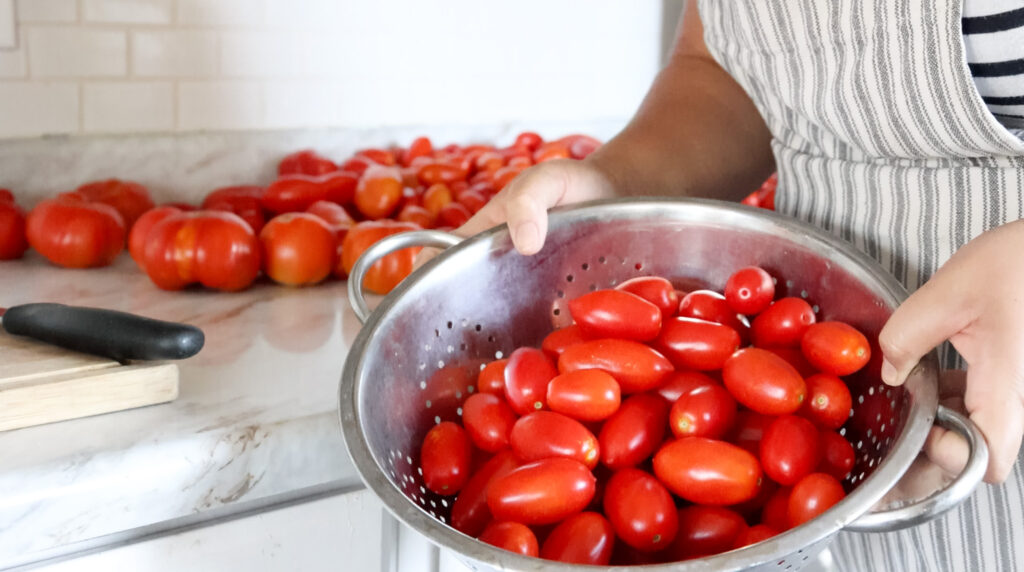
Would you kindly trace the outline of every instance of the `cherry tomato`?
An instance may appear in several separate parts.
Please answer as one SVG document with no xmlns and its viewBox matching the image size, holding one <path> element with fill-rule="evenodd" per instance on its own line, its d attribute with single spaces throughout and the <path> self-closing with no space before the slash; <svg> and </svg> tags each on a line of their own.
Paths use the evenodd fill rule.
<svg viewBox="0 0 1024 572">
<path fill-rule="evenodd" d="M 671 494 L 655 477 L 641 470 L 632 467 L 616 471 L 607 484 L 603 501 L 605 513 L 612 525 L 618 538 L 637 550 L 653 552 L 670 545 L 676 535 L 679 524 L 677 512 Z"/>
<path fill-rule="evenodd" d="M 583 510 L 594 497 L 596 479 L 584 464 L 561 456 L 537 461 L 520 466 L 507 474 L 494 480 L 488 489 L 487 495 L 488 505 L 494 518 L 498 520 L 510 520 L 530 525 L 555 523 Z"/>
<path fill-rule="evenodd" d="M 521 555 L 535 557 L 539 556 L 538 542 L 534 533 L 526 526 L 517 522 L 505 521 L 495 521 L 488 525 L 479 537 L 480 541 Z"/>
<path fill-rule="evenodd" d="M 519 459 L 529 462 L 554 457 L 570 458 L 580 462 L 592 469 L 596 466 L 600 456 L 598 441 L 590 431 L 579 422 L 562 414 L 551 411 L 534 411 L 516 420 L 509 436 L 509 443 Z"/>
<path fill-rule="evenodd" d="M 367 157 L 354 156 L 338 167 L 342 171 L 349 172 L 353 174 L 357 177 L 361 176 L 367 169 L 376 163 Z"/>
<path fill-rule="evenodd" d="M 312 150 L 299 150 L 286 156 L 280 161 L 278 168 L 278 175 L 282 176 L 296 174 L 315 176 L 327 174 L 338 170 L 338 166 L 333 162 Z"/>
<path fill-rule="evenodd" d="M 268 277 L 280 284 L 294 286 L 317 284 L 330 275 L 335 263 L 337 245 L 335 234 L 325 221 L 312 214 L 306 213 L 286 213 L 275 217 L 264 226 L 259 235 L 262 246 L 264 270 Z"/>
<path fill-rule="evenodd" d="M 406 204 L 395 218 L 399 221 L 413 223 L 425 229 L 434 227 L 437 219 L 428 211 L 422 207 L 410 204 Z"/>
<path fill-rule="evenodd" d="M 540 350 L 532 348 L 519 348 L 510 355 L 508 363 L 505 368 L 505 395 L 508 402 L 516 413 L 522 415 L 546 408 L 547 384 L 558 375 L 558 371 L 552 361 Z"/>
<path fill-rule="evenodd" d="M 264 191 L 263 187 L 249 185 L 218 188 L 208 194 L 204 199 L 201 206 L 202 210 L 220 210 L 236 214 L 248 223 L 256 234 L 260 232 L 265 222 L 265 217 L 262 202 Z"/>
<path fill-rule="evenodd" d="M 462 421 L 471 440 L 476 447 L 487 452 L 496 452 L 508 446 L 510 435 L 517 419 L 515 412 L 509 406 L 502 397 L 488 393 L 476 393 L 467 398 L 463 406 Z"/>
<path fill-rule="evenodd" d="M 801 338 L 801 349 L 807 360 L 821 371 L 839 376 L 849 375 L 857 371 L 867 364 L 871 355 L 870 345 L 866 337 L 855 328 L 843 322 L 830 321 L 817 323 L 808 327 Z"/>
<path fill-rule="evenodd" d="M 748 315 L 756 315 L 768 308 L 774 298 L 775 292 L 774 282 L 770 274 L 758 266 L 749 266 L 740 269 L 733 273 L 727 281 L 724 291 L 725 299 L 733 310 L 738 313 Z"/>
<path fill-rule="evenodd" d="M 493 180 L 494 187 L 499 191 L 502 189 L 516 177 L 525 169 L 520 166 L 507 166 L 501 168 L 494 173 Z"/>
<path fill-rule="evenodd" d="M 458 410 L 472 393 L 471 389 L 476 379 L 478 367 L 474 367 L 475 362 L 449 364 L 433 372 L 426 382 L 426 386 L 423 390 L 421 397 L 432 415 L 447 421 L 459 421 L 459 415 Z"/>
<path fill-rule="evenodd" d="M 545 559 L 567 563 L 605 566 L 610 563 L 615 537 L 611 523 L 603 516 L 595 512 L 583 512 L 569 517 L 560 523 L 549 534 L 541 547 L 540 556 Z"/>
<path fill-rule="evenodd" d="M 450 184 L 459 181 L 465 181 L 470 174 L 459 166 L 442 163 L 431 163 L 421 166 L 417 174 L 420 181 L 423 185 L 428 186 L 438 183 Z"/>
<path fill-rule="evenodd" d="M 583 159 L 591 153 L 601 146 L 601 142 L 591 136 L 580 134 L 575 134 L 560 138 L 558 141 L 568 146 L 572 159 Z"/>
<path fill-rule="evenodd" d="M 781 357 L 794 367 L 801 376 L 806 378 L 819 372 L 817 369 L 809 363 L 798 348 L 788 347 L 768 347 L 767 350 Z"/>
<path fill-rule="evenodd" d="M 477 191 L 468 190 L 459 194 L 456 200 L 461 204 L 467 208 L 469 212 L 474 214 L 482 209 L 488 203 L 488 198 Z"/>
<path fill-rule="evenodd" d="M 640 393 L 624 400 L 617 411 L 603 423 L 598 436 L 602 464 L 613 470 L 636 466 L 651 456 L 664 439 L 669 411 L 669 403 L 656 394 Z"/>
<path fill-rule="evenodd" d="M 722 294 L 709 290 L 695 290 L 681 298 L 678 310 L 679 317 L 694 318 L 726 325 L 733 329 L 740 335 L 741 339 L 747 338 L 749 327 L 740 318 L 736 311 L 731 307 Z"/>
<path fill-rule="evenodd" d="M 4 188 L 0 188 L 0 203 L 14 203 L 15 201 L 13 193 L 8 189 Z"/>
<path fill-rule="evenodd" d="M 480 392 L 485 393 L 490 393 L 504 397 L 505 387 L 505 368 L 509 360 L 507 358 L 493 361 L 489 363 L 480 371 L 477 381 L 477 387 Z"/>
<path fill-rule="evenodd" d="M 543 142 L 542 136 L 534 132 L 521 132 L 516 138 L 512 146 L 523 147 L 531 151 L 537 149 Z"/>
<path fill-rule="evenodd" d="M 706 437 L 712 439 L 722 438 L 731 430 L 737 413 L 736 401 L 724 387 L 716 384 L 696 388 L 680 396 L 671 407 L 669 421 L 672 431 L 676 437 Z"/>
<path fill-rule="evenodd" d="M 161 289 L 176 290 L 197 282 L 206 287 L 228 291 L 236 291 L 248 287 L 260 272 L 260 243 L 250 227 L 237 215 L 219 211 L 196 211 L 173 214 L 155 224 L 147 234 L 142 266 L 153 282 Z"/>
<path fill-rule="evenodd" d="M 751 411 L 740 411 L 737 414 L 732 435 L 731 442 L 755 455 L 760 455 L 760 444 L 763 437 L 764 431 L 767 427 L 774 419 L 774 417 Z"/>
<path fill-rule="evenodd" d="M 432 215 L 436 217 L 444 206 L 450 203 L 454 200 L 451 192 L 448 186 L 443 183 L 437 183 L 430 186 L 423 194 L 423 207 L 427 209 Z"/>
<path fill-rule="evenodd" d="M 680 300 L 672 284 L 666 278 L 651 276 L 643 276 L 630 279 L 617 285 L 616 289 L 632 293 L 652 303 L 660 309 L 663 321 L 677 314 Z"/>
<path fill-rule="evenodd" d="M 668 359 L 678 368 L 704 371 L 721 369 L 729 357 L 740 347 L 740 337 L 736 330 L 719 323 L 684 317 L 674 317 L 665 322 L 655 344 Z"/>
<path fill-rule="evenodd" d="M 574 324 L 567 327 L 555 330 L 546 336 L 542 342 L 541 346 L 543 351 L 553 359 L 557 360 L 567 347 L 589 340 L 578 326 Z"/>
<path fill-rule="evenodd" d="M 470 536 L 478 536 L 492 518 L 488 507 L 486 494 L 488 486 L 493 480 L 510 472 L 520 464 L 511 450 L 506 449 L 496 454 L 476 471 L 467 481 L 452 504 L 450 524 L 457 530 Z"/>
<path fill-rule="evenodd" d="M 589 370 L 579 370 L 558 375 L 548 383 L 546 403 L 550 409 L 581 421 L 598 421 L 606 419 L 618 410 L 621 400 L 619 384 L 611 375 L 601 370 L 593 369 Z"/>
<path fill-rule="evenodd" d="M 789 500 L 791 495 L 792 487 L 779 487 L 769 498 L 765 503 L 761 515 L 761 523 L 775 530 L 782 532 L 791 528 L 788 515 L 789 505 Z"/>
<path fill-rule="evenodd" d="M 560 142 L 548 142 L 543 144 L 533 152 L 532 159 L 534 162 L 539 163 L 556 159 L 571 159 L 572 155 L 568 146 Z M 509 163 L 510 165 L 514 162 L 510 159 Z"/>
<path fill-rule="evenodd" d="M 675 494 L 694 503 L 717 506 L 737 504 L 754 498 L 758 492 L 762 475 L 762 471 L 757 458 L 745 450 L 727 442 L 697 437 L 686 437 L 671 442 L 663 446 L 654 456 L 654 473 Z"/>
<path fill-rule="evenodd" d="M 25 222 L 25 232 L 29 245 L 55 265 L 71 268 L 99 267 L 109 265 L 124 248 L 125 240 L 125 225 L 121 216 L 115 208 L 106 204 L 70 198 L 41 200 L 29 213 Z"/>
<path fill-rule="evenodd" d="M 755 346 L 763 348 L 772 347 L 799 347 L 802 336 L 808 327 L 816 321 L 815 315 L 811 306 L 804 299 L 793 297 L 786 297 L 776 301 L 755 317 L 751 325 L 752 340 Z"/>
<path fill-rule="evenodd" d="M 410 145 L 408 149 L 402 156 L 402 165 L 409 166 L 413 161 L 419 157 L 432 157 L 434 153 L 434 149 L 431 140 L 427 137 L 417 137 Z"/>
<path fill-rule="evenodd" d="M 845 492 L 840 482 L 832 476 L 822 473 L 810 473 L 794 485 L 789 498 L 788 511 L 789 522 L 791 526 L 798 526 L 816 517 L 836 504 L 845 497 Z"/>
<path fill-rule="evenodd" d="M 732 549 L 736 549 L 755 544 L 761 542 L 779 534 L 779 531 L 765 524 L 758 524 L 747 528 L 737 536 L 733 544 Z"/>
<path fill-rule="evenodd" d="M 347 171 L 340 171 L 318 176 L 300 175 L 285 175 L 273 182 L 266 188 L 260 202 L 266 210 L 276 214 L 287 212 L 302 212 L 318 201 L 324 200 L 344 205 L 352 201 L 358 181 L 357 175 Z"/>
<path fill-rule="evenodd" d="M 505 166 L 505 161 L 499 153 L 490 150 L 479 155 L 475 161 L 475 166 L 478 172 L 494 172 Z"/>
<path fill-rule="evenodd" d="M 611 374 L 619 382 L 621 393 L 626 394 L 638 393 L 659 387 L 673 367 L 669 360 L 652 348 L 639 342 L 615 339 L 601 339 L 576 344 L 566 348 L 558 360 L 558 368 L 560 372 L 565 373 L 582 369 L 601 369 Z"/>
<path fill-rule="evenodd" d="M 569 309 L 573 318 L 584 334 L 593 338 L 617 338 L 648 342 L 657 336 L 661 328 L 661 310 L 650 302 L 632 293 L 619 290 L 598 290 L 569 301 Z"/>
<path fill-rule="evenodd" d="M 439 213 L 438 218 L 439 224 L 453 228 L 457 228 L 465 224 L 472 216 L 469 210 L 463 204 L 456 202 L 452 202 L 442 207 Z"/>
<path fill-rule="evenodd" d="M 393 166 L 397 164 L 397 160 L 392 152 L 384 149 L 369 148 L 361 150 L 356 153 L 356 157 L 365 157 L 380 165 L 387 166 Z"/>
<path fill-rule="evenodd" d="M 26 224 L 24 212 L 12 201 L 5 201 L 0 196 L 0 260 L 9 260 L 21 258 L 28 247 L 26 236 Z"/>
<path fill-rule="evenodd" d="M 356 207 L 363 215 L 372 220 L 378 220 L 390 216 L 397 208 L 403 193 L 403 186 L 400 174 L 397 169 L 384 167 L 374 166 L 365 171 L 359 181 L 355 191 L 354 202 Z"/>
<path fill-rule="evenodd" d="M 129 234 L 129 252 L 132 258 L 137 264 L 141 265 L 143 261 L 143 257 L 149 231 L 159 222 L 172 215 L 184 212 L 180 209 L 172 206 L 162 206 L 149 210 L 137 219 Z"/>
<path fill-rule="evenodd" d="M 416 224 L 386 220 L 361 222 L 351 227 L 342 244 L 342 254 L 339 267 L 334 270 L 336 275 L 348 275 L 361 254 L 373 244 L 386 236 L 403 232 L 420 229 Z M 411 247 L 386 255 L 372 265 L 365 275 L 364 287 L 371 292 L 382 294 L 388 293 L 402 280 L 412 272 L 414 260 L 422 247 Z"/>
<path fill-rule="evenodd" d="M 839 378 L 831 374 L 815 374 L 805 379 L 807 390 L 807 396 L 804 403 L 799 410 L 799 414 L 813 422 L 820 427 L 828 429 L 837 429 L 843 425 L 850 416 L 852 405 L 852 397 L 846 384 Z"/>
<path fill-rule="evenodd" d="M 740 536 L 746 532 L 749 527 L 743 517 L 735 511 L 723 507 L 694 505 L 678 509 L 679 531 L 669 550 L 672 561 L 680 561 L 708 556 L 731 550 Z"/>
<path fill-rule="evenodd" d="M 345 208 L 335 203 L 328 201 L 318 201 L 307 207 L 306 212 L 315 215 L 328 224 L 328 225 L 335 234 L 339 247 L 347 234 L 349 229 L 356 223 Z"/>
<path fill-rule="evenodd" d="M 793 415 L 782 415 L 774 420 L 766 427 L 760 446 L 760 459 L 765 474 L 778 483 L 785 486 L 793 485 L 803 477 L 815 470 L 820 460 L 820 448 L 818 430 L 809 420 Z"/>
<path fill-rule="evenodd" d="M 442 495 L 452 495 L 458 493 L 469 478 L 470 464 L 472 451 L 470 441 L 465 430 L 455 422 L 443 421 L 430 429 L 424 438 L 420 451 L 420 462 L 424 484 L 429 490 Z"/>
<path fill-rule="evenodd" d="M 845 438 L 834 431 L 821 431 L 819 435 L 821 451 L 821 460 L 815 471 L 828 474 L 841 481 L 848 477 L 853 468 L 855 461 L 855 451 L 852 445 Z"/>
<path fill-rule="evenodd" d="M 669 374 L 663 384 L 657 389 L 657 393 L 669 402 L 674 404 L 681 396 L 694 390 L 700 387 L 707 386 L 718 385 L 718 381 L 703 373 L 695 371 L 683 370 L 685 371 L 675 371 Z"/>
<path fill-rule="evenodd" d="M 130 230 L 135 221 L 144 213 L 155 206 L 147 188 L 139 183 L 114 179 L 92 182 L 78 187 L 74 193 L 89 202 L 106 204 L 117 210 L 123 219 L 126 229 Z"/>
<path fill-rule="evenodd" d="M 772 352 L 757 348 L 745 348 L 738 351 L 725 362 L 722 373 L 725 386 L 741 404 L 755 411 L 768 415 L 779 415 L 793 413 L 799 409 L 806 396 L 806 384 L 797 371 L 787 362 Z"/>
</svg>

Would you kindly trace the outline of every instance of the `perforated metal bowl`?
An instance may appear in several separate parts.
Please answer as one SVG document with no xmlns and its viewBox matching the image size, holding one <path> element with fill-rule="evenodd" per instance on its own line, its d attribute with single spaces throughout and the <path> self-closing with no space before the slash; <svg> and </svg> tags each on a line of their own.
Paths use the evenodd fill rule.
<svg viewBox="0 0 1024 572">
<path fill-rule="evenodd" d="M 816 308 L 819 320 L 842 319 L 874 338 L 906 294 L 903 288 L 873 261 L 841 241 L 807 225 L 771 212 L 711 200 L 632 200 L 598 202 L 552 211 L 548 239 L 541 253 L 528 257 L 515 253 L 504 225 L 467 240 L 431 230 L 390 236 L 366 251 L 349 278 L 350 301 L 365 324 L 349 352 L 340 387 L 340 413 L 345 441 L 362 478 L 394 515 L 435 543 L 455 552 L 474 570 L 576 570 L 582 567 L 524 557 L 484 544 L 447 526 L 452 501 L 423 487 L 417 456 L 422 438 L 434 423 L 461 415 L 460 404 L 473 390 L 472 383 L 483 362 L 506 356 L 519 346 L 536 346 L 552 328 L 568 324 L 567 300 L 642 275 L 662 275 L 682 288 L 709 287 L 721 290 L 732 271 L 756 263 L 784 280 L 777 285 L 779 295 L 804 297 Z M 929 353 L 901 388 L 889 388 L 878 379 L 878 359 L 849 381 L 854 402 L 852 417 L 842 430 L 857 450 L 856 465 L 847 483 L 852 489 L 846 498 L 818 518 L 761 543 L 743 549 L 689 562 L 632 567 L 650 571 L 798 570 L 842 529 L 866 532 L 891 530 L 924 522 L 963 501 L 980 481 L 987 463 L 987 451 L 979 433 L 967 419 L 937 405 L 937 358 Z M 965 471 L 946 488 L 924 500 L 890 510 L 870 512 L 912 464 L 934 422 L 960 432 L 968 441 L 972 456 Z M 367 268 L 385 253 L 414 245 L 449 247 L 403 282 L 370 314 L 360 287 Z"/>
</svg>

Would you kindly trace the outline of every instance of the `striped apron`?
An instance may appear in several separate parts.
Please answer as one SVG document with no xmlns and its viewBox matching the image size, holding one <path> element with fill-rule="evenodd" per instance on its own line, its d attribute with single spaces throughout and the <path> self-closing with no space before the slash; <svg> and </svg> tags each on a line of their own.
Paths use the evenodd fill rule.
<svg viewBox="0 0 1024 572">
<path fill-rule="evenodd" d="M 779 175 L 776 209 L 816 225 L 846 240 L 879 261 L 912 292 L 961 246 L 984 231 L 1024 216 L 1024 142 L 996 121 L 977 92 L 965 60 L 961 26 L 961 0 L 700 0 L 699 5 L 709 51 L 750 95 L 773 134 L 773 149 Z M 1020 458 L 1007 484 L 981 487 L 964 505 L 929 524 L 890 534 L 841 533 L 832 549 L 840 568 L 855 571 L 971 571 L 1024 570 L 1024 461 Z M 958 365 L 955 353 L 947 350 L 943 360 L 947 366 Z"/>
</svg>

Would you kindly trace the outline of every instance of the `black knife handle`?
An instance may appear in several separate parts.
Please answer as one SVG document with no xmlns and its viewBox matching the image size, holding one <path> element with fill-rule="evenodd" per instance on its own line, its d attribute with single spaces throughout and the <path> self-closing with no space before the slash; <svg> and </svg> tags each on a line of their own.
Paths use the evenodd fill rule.
<svg viewBox="0 0 1024 572">
<path fill-rule="evenodd" d="M 12 334 L 27 336 L 69 349 L 107 357 L 120 361 L 182 359 L 195 355 L 204 345 L 204 333 L 192 325 L 162 321 L 113 310 L 73 306 L 54 303 L 30 303 L 9 308 L 2 316 L 3 329 Z"/>
</svg>

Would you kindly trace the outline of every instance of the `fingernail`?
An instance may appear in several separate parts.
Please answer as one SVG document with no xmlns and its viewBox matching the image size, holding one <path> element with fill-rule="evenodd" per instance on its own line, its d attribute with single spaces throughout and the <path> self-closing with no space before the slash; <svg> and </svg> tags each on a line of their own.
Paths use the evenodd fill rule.
<svg viewBox="0 0 1024 572">
<path fill-rule="evenodd" d="M 540 249 L 540 235 L 539 230 L 536 224 L 532 222 L 524 222 L 516 226 L 514 235 L 516 239 L 518 250 L 525 253 L 533 253 Z"/>
<path fill-rule="evenodd" d="M 881 376 L 883 381 L 889 385 L 893 385 L 897 383 L 897 378 L 898 373 L 896 369 L 887 359 L 883 359 L 881 370 Z"/>
</svg>

